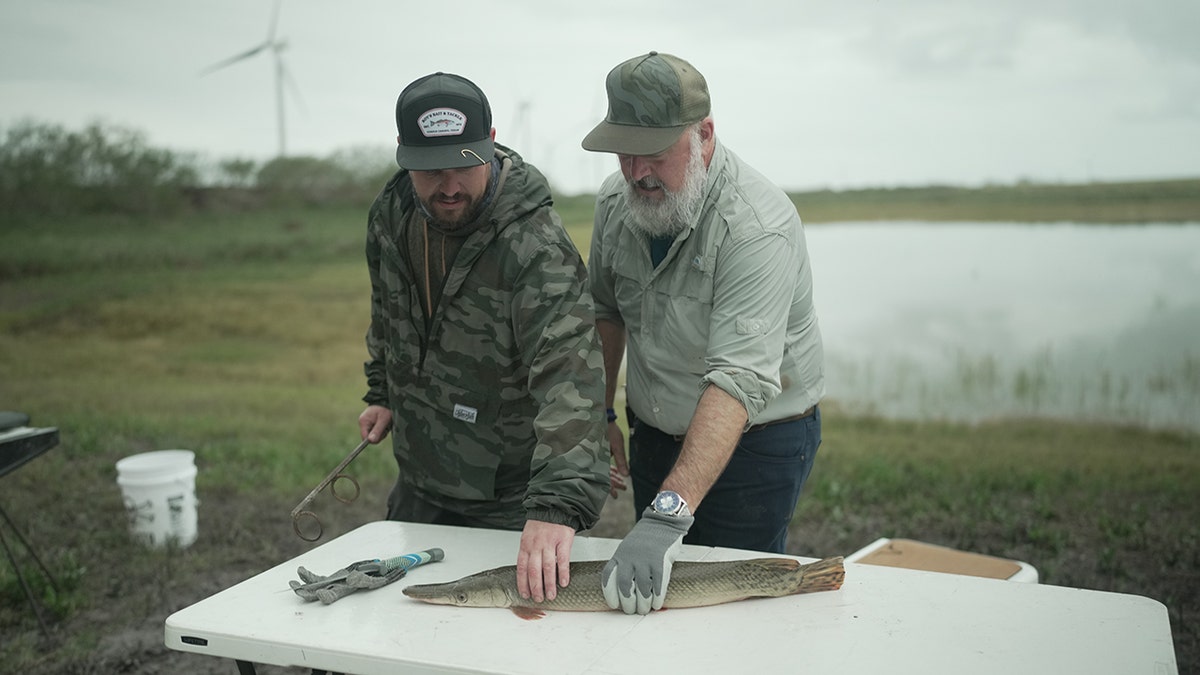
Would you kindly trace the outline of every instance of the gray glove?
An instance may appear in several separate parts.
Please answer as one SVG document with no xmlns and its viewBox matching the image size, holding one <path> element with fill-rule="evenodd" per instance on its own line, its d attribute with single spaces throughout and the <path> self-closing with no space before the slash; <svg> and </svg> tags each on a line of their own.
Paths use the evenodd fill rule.
<svg viewBox="0 0 1200 675">
<path fill-rule="evenodd" d="M 606 603 L 613 609 L 619 608 L 627 614 L 646 614 L 653 609 L 661 609 L 667 592 L 672 566 L 680 550 L 683 538 L 694 521 L 692 516 L 665 516 L 647 507 L 641 518 L 623 540 L 602 571 L 601 582 Z"/>
<path fill-rule="evenodd" d="M 358 570 L 353 566 L 342 569 L 330 575 L 325 576 L 314 574 L 302 566 L 297 569 L 303 584 L 294 580 L 288 582 L 295 594 L 307 601 L 319 600 L 324 604 L 330 604 L 343 597 L 359 590 L 371 590 L 388 584 L 404 576 L 406 570 L 403 567 L 386 574 L 373 574 Z"/>
</svg>

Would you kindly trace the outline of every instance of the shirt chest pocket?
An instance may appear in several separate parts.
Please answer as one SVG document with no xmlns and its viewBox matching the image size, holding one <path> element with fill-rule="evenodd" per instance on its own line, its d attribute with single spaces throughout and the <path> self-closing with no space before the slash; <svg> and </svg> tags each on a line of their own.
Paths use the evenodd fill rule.
<svg viewBox="0 0 1200 675">
<path fill-rule="evenodd" d="M 654 281 L 658 291 L 667 293 L 675 297 L 687 298 L 698 303 L 711 305 L 713 298 L 713 286 L 715 262 L 715 256 L 694 255 L 687 261 L 680 259 L 675 261 L 671 269 L 664 270 L 663 274 Z"/>
<path fill-rule="evenodd" d="M 715 267 L 715 256 L 693 255 L 685 262 L 679 254 L 656 278 L 646 256 L 639 251 L 624 247 L 613 261 L 614 289 L 622 314 L 628 316 L 631 310 L 640 312 L 639 302 L 652 293 L 662 293 L 677 297 L 685 297 L 704 304 L 711 304 L 713 295 L 713 274 Z"/>
<path fill-rule="evenodd" d="M 613 290 L 618 308 L 627 325 L 635 325 L 641 321 L 641 303 L 649 275 L 645 268 L 649 264 L 640 258 L 637 251 L 622 248 L 613 260 Z"/>
<path fill-rule="evenodd" d="M 713 259 L 697 255 L 688 260 L 686 266 L 683 260 L 676 260 L 674 265 L 654 280 L 646 297 L 647 305 L 644 311 L 653 316 L 649 323 L 661 348 L 668 350 L 682 358 L 684 367 L 690 372 L 703 373 L 706 369 L 706 357 L 709 346 L 709 331 L 713 308 Z"/>
</svg>

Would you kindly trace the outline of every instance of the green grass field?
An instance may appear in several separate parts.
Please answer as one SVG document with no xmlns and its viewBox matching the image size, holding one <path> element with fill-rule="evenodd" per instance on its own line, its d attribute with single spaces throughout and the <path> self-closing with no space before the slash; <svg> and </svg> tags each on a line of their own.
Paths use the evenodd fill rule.
<svg viewBox="0 0 1200 675">
<path fill-rule="evenodd" d="M 141 664 L 160 664 L 155 672 L 186 672 L 191 662 L 162 648 L 162 620 L 172 612 L 308 548 L 291 533 L 288 511 L 357 441 L 369 289 L 361 252 L 366 205 L 352 207 L 183 216 L 149 222 L 111 217 L 0 225 L 0 408 L 26 411 L 36 426 L 57 426 L 61 445 L 1 480 L 0 503 L 60 577 L 59 593 L 37 580 L 34 586 L 51 611 L 55 637 L 43 641 L 10 568 L 0 563 L 0 672 L 140 672 Z M 1066 422 L 1006 420 L 979 425 L 890 421 L 846 416 L 832 400 L 825 405 L 824 443 L 794 524 L 790 552 L 812 556 L 850 553 L 879 536 L 904 536 L 1034 563 L 1047 583 L 1146 595 L 1167 604 L 1181 673 L 1200 666 L 1200 499 L 1200 437 Z M 163 448 L 189 448 L 197 453 L 201 538 L 187 551 L 146 551 L 129 542 L 114 463 L 126 455 Z M 353 508 L 320 503 L 331 537 L 378 515 L 396 469 L 386 451 L 364 453 L 352 466 L 365 494 Z M 572 197 L 560 205 L 564 222 L 586 252 L 591 200 Z M 869 207 L 845 205 L 839 213 L 867 213 Z M 137 638 L 112 627 L 138 625 Z M 1115 199 L 1114 215 L 1134 208 Z M 23 558 L 23 570 L 36 579 L 32 563 Z M 622 522 L 607 522 L 608 531 L 620 533 Z"/>
</svg>

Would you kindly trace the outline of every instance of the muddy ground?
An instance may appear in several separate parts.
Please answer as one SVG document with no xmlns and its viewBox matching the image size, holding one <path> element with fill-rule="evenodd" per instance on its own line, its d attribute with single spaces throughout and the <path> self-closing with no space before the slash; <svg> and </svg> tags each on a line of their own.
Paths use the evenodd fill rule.
<svg viewBox="0 0 1200 675">
<path fill-rule="evenodd" d="M 88 594 L 104 598 L 100 606 L 83 608 L 60 620 L 50 619 L 51 637 L 42 637 L 37 623 L 21 596 L 5 597 L 5 612 L 10 621 L 15 613 L 26 617 L 3 627 L 0 655 L 15 646 L 32 647 L 42 655 L 32 665 L 26 660 L 18 666 L 9 658 L 0 658 L 0 673 L 47 674 L 211 675 L 238 673 L 234 661 L 175 651 L 164 647 L 164 622 L 170 614 L 285 561 L 381 515 L 386 486 L 363 486 L 363 498 L 350 505 L 330 503 L 320 510 L 327 532 L 318 544 L 305 543 L 293 533 L 288 515 L 294 505 L 252 494 L 215 495 L 199 492 L 199 539 L 187 550 L 161 553 L 142 563 L 129 562 L 142 553 L 134 544 L 116 540 L 100 560 L 93 560 L 80 584 L 88 588 Z M 591 535 L 621 537 L 633 518 L 628 497 L 610 504 Z M 49 561 L 55 560 L 57 547 L 39 542 L 36 532 L 21 524 L 39 556 Z M 109 498 L 92 516 L 101 520 L 122 519 L 119 502 Z M 256 665 L 259 675 L 309 674 L 309 668 Z M 15 523 L 27 522 L 25 508 L 7 508 Z M 83 647 L 66 636 L 95 635 L 95 639 Z M 104 569 L 116 570 L 115 574 L 104 576 Z"/>
<path fill-rule="evenodd" d="M 252 494 L 215 494 L 200 492 L 200 537 L 189 549 L 146 556 L 120 527 L 86 530 L 89 524 L 121 521 L 123 507 L 115 496 L 97 500 L 95 511 L 78 516 L 80 523 L 53 522 L 55 532 L 75 531 L 79 550 L 99 551 L 87 564 L 76 596 L 89 598 L 89 606 L 75 607 L 64 619 L 52 620 L 52 637 L 43 639 L 19 596 L 7 595 L 0 620 L 0 673 L 62 674 L 200 675 L 237 673 L 236 664 L 229 660 L 173 651 L 164 647 L 164 621 L 171 614 L 314 547 L 295 537 L 288 515 L 293 505 L 274 497 Z M 1180 527 L 1167 519 L 1160 533 L 1148 532 L 1148 551 L 1130 553 L 1124 567 L 1146 571 L 1144 577 L 1122 581 L 1130 587 L 1111 588 L 1112 580 L 1099 573 L 1093 545 L 1085 542 L 1046 566 L 1056 578 L 1043 581 L 1078 587 L 1139 593 L 1165 600 L 1171 609 L 1180 673 L 1195 672 L 1195 632 L 1187 608 L 1196 605 L 1195 571 L 1180 573 L 1178 565 L 1167 566 L 1154 554 L 1155 542 L 1175 537 Z M 789 554 L 813 557 L 848 554 L 878 538 L 888 524 L 887 514 L 866 512 L 836 521 L 826 517 L 797 518 L 789 542 Z M 387 485 L 363 485 L 363 498 L 351 505 L 328 504 L 320 510 L 326 522 L 326 540 L 378 518 Z M 16 523 L 34 523 L 28 535 L 47 557 L 55 560 L 72 541 L 48 542 L 35 503 L 4 506 Z M 620 537 L 628 530 L 634 514 L 629 495 L 609 502 L 592 536 Z M 951 519 L 944 523 L 926 522 L 920 525 L 925 540 L 950 544 L 963 537 Z M 1007 536 L 981 527 L 969 534 L 973 550 L 987 551 L 990 537 L 999 541 Z M 304 668 L 258 665 L 257 672 L 266 675 L 310 673 Z M 1015 550 L 1009 556 L 1049 562 L 1043 553 Z"/>
</svg>

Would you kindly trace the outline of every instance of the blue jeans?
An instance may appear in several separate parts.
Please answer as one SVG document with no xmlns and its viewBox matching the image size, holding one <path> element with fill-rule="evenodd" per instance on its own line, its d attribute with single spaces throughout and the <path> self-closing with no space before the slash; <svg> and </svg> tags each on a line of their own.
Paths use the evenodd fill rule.
<svg viewBox="0 0 1200 675">
<path fill-rule="evenodd" d="M 790 523 L 803 486 L 811 471 L 821 439 L 821 419 L 819 405 L 809 417 L 754 429 L 743 434 L 727 466 L 694 514 L 695 521 L 683 543 L 735 548 L 784 554 Z M 629 445 L 629 461 L 637 513 L 639 518 L 643 507 L 650 504 L 678 457 L 683 442 L 637 419 L 627 410 L 628 419 L 632 420 Z"/>
</svg>

